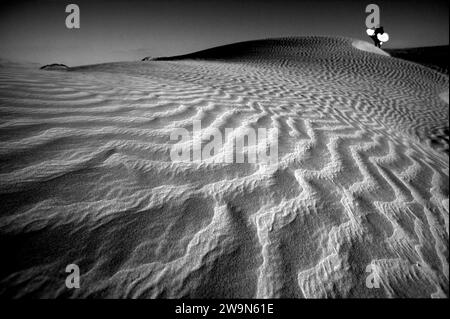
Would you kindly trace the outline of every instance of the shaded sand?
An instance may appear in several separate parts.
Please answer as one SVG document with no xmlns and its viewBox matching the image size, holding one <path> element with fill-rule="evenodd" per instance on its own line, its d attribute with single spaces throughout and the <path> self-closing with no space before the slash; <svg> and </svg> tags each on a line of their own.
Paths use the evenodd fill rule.
<svg viewBox="0 0 450 319">
<path fill-rule="evenodd" d="M 352 39 L 312 37 L 253 41 L 216 48 L 184 56 L 141 62 L 111 63 L 73 68 L 63 73 L 0 67 L 0 198 L 1 202 L 0 243 L 3 265 L 0 275 L 0 295 L 4 297 L 307 297 L 448 297 L 448 193 L 448 105 L 438 96 L 448 88 L 448 76 L 420 65 L 355 48 Z M 191 128 L 193 119 L 201 119 L 203 128 L 277 127 L 279 131 L 279 165 L 268 166 L 253 164 L 171 163 L 169 134 L 177 127 Z M 65 289 L 66 265 L 76 263 L 81 269 L 81 289 Z M 367 288 L 367 269 L 377 271 L 380 288 Z"/>
<path fill-rule="evenodd" d="M 448 45 L 444 46 L 420 47 L 413 48 L 395 49 L 385 49 L 391 56 L 415 62 L 426 66 L 434 69 L 440 72 L 448 74 L 448 58 L 450 51 Z"/>
</svg>

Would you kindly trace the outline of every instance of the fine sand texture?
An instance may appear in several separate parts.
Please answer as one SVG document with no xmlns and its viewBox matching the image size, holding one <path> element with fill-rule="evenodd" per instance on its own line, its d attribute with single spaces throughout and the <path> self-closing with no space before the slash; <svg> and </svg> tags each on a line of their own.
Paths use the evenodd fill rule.
<svg viewBox="0 0 450 319">
<path fill-rule="evenodd" d="M 250 41 L 219 47 L 183 56 L 84 66 L 54 71 L 0 65 L 0 251 L 1 255 L 0 296 L 7 297 L 231 298 L 449 297 L 449 237 L 448 76 L 430 68 L 390 56 L 367 42 L 343 38 L 307 37 Z M 168 138 L 177 127 L 191 131 L 193 120 L 200 120 L 203 130 L 234 128 L 237 135 L 247 128 L 278 129 L 278 163 L 216 163 L 212 161 L 172 162 L 169 154 L 174 142 Z M 80 266 L 80 289 L 68 289 L 65 284 L 68 264 Z"/>
</svg>

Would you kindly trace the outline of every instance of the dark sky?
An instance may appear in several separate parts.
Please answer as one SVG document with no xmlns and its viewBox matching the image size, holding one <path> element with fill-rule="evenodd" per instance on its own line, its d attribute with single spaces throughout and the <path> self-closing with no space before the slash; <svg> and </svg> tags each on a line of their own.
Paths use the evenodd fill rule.
<svg viewBox="0 0 450 319">
<path fill-rule="evenodd" d="M 381 10 L 381 23 L 392 39 L 384 46 L 394 48 L 439 45 L 448 45 L 449 33 L 448 4 L 446 0 L 387 1 L 373 0 L 326 0 L 322 1 L 244 0 L 153 0 L 143 1 L 131 0 L 89 1 L 83 0 L 61 1 L 56 0 L 20 1 L 0 1 L 0 57 L 12 60 L 36 62 L 43 64 L 57 62 L 74 65 L 123 60 L 135 60 L 148 55 L 155 56 L 177 55 L 233 42 L 270 37 L 316 35 L 346 36 L 370 41 L 365 32 L 366 4 L 377 3 Z M 68 3 L 78 4 L 81 12 L 81 29 L 67 29 L 65 25 L 66 15 L 65 8 Z"/>
</svg>

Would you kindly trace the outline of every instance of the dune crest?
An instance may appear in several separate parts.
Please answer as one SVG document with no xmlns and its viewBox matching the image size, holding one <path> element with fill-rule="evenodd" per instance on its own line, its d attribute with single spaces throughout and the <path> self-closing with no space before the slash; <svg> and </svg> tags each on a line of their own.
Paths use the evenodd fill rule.
<svg viewBox="0 0 450 319">
<path fill-rule="evenodd" d="M 352 45 L 356 48 L 360 50 L 372 53 L 374 53 L 386 56 L 390 56 L 390 54 L 386 52 L 372 44 L 368 42 L 360 40 L 356 40 L 352 42 Z"/>
<path fill-rule="evenodd" d="M 9 68 L 0 68 L 0 141 L 0 199 L 4 206 L 0 220 L 0 249 L 7 264 L 0 274 L 0 295 L 4 297 L 118 297 L 122 298 L 283 297 L 290 298 L 353 297 L 448 297 L 449 276 L 448 257 L 449 211 L 448 106 L 438 95 L 449 86 L 448 76 L 417 64 L 356 49 L 352 39 L 317 37 L 260 40 L 238 43 L 175 57 L 159 58 L 154 61 L 109 63 L 71 68 L 69 72 L 49 72 Z M 200 120 L 206 132 L 234 128 L 237 135 L 249 128 L 278 129 L 278 164 L 269 166 L 249 163 L 171 162 L 170 153 L 173 143 L 168 136 L 177 128 L 191 129 L 194 120 Z M 80 289 L 68 290 L 65 285 L 65 266 L 75 263 L 81 268 Z M 368 275 L 377 275 L 378 285 L 368 284 Z"/>
</svg>

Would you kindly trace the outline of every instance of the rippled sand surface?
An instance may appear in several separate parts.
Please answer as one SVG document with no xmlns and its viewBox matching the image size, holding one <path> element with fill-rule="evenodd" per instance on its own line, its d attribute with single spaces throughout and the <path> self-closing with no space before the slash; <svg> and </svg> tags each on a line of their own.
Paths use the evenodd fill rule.
<svg viewBox="0 0 450 319">
<path fill-rule="evenodd" d="M 448 255 L 449 237 L 448 76 L 428 68 L 379 53 L 373 46 L 349 39 L 312 37 L 247 42 L 156 61 L 111 63 L 73 68 L 63 73 L 4 66 L 0 67 L 0 250 L 2 258 L 0 295 L 6 297 L 125 297 L 129 298 L 218 297 L 307 297 L 448 297 Z M 247 128 L 278 128 L 279 164 L 267 165 L 246 163 L 172 162 L 169 155 L 172 144 L 168 136 L 176 128 L 192 129 L 192 120 L 201 120 L 203 130 L 235 128 L 238 134 Z M 81 274 L 80 289 L 66 289 L 67 264 L 79 264 Z M 377 271 L 381 287 L 371 289 L 366 286 L 368 265 Z"/>
</svg>

